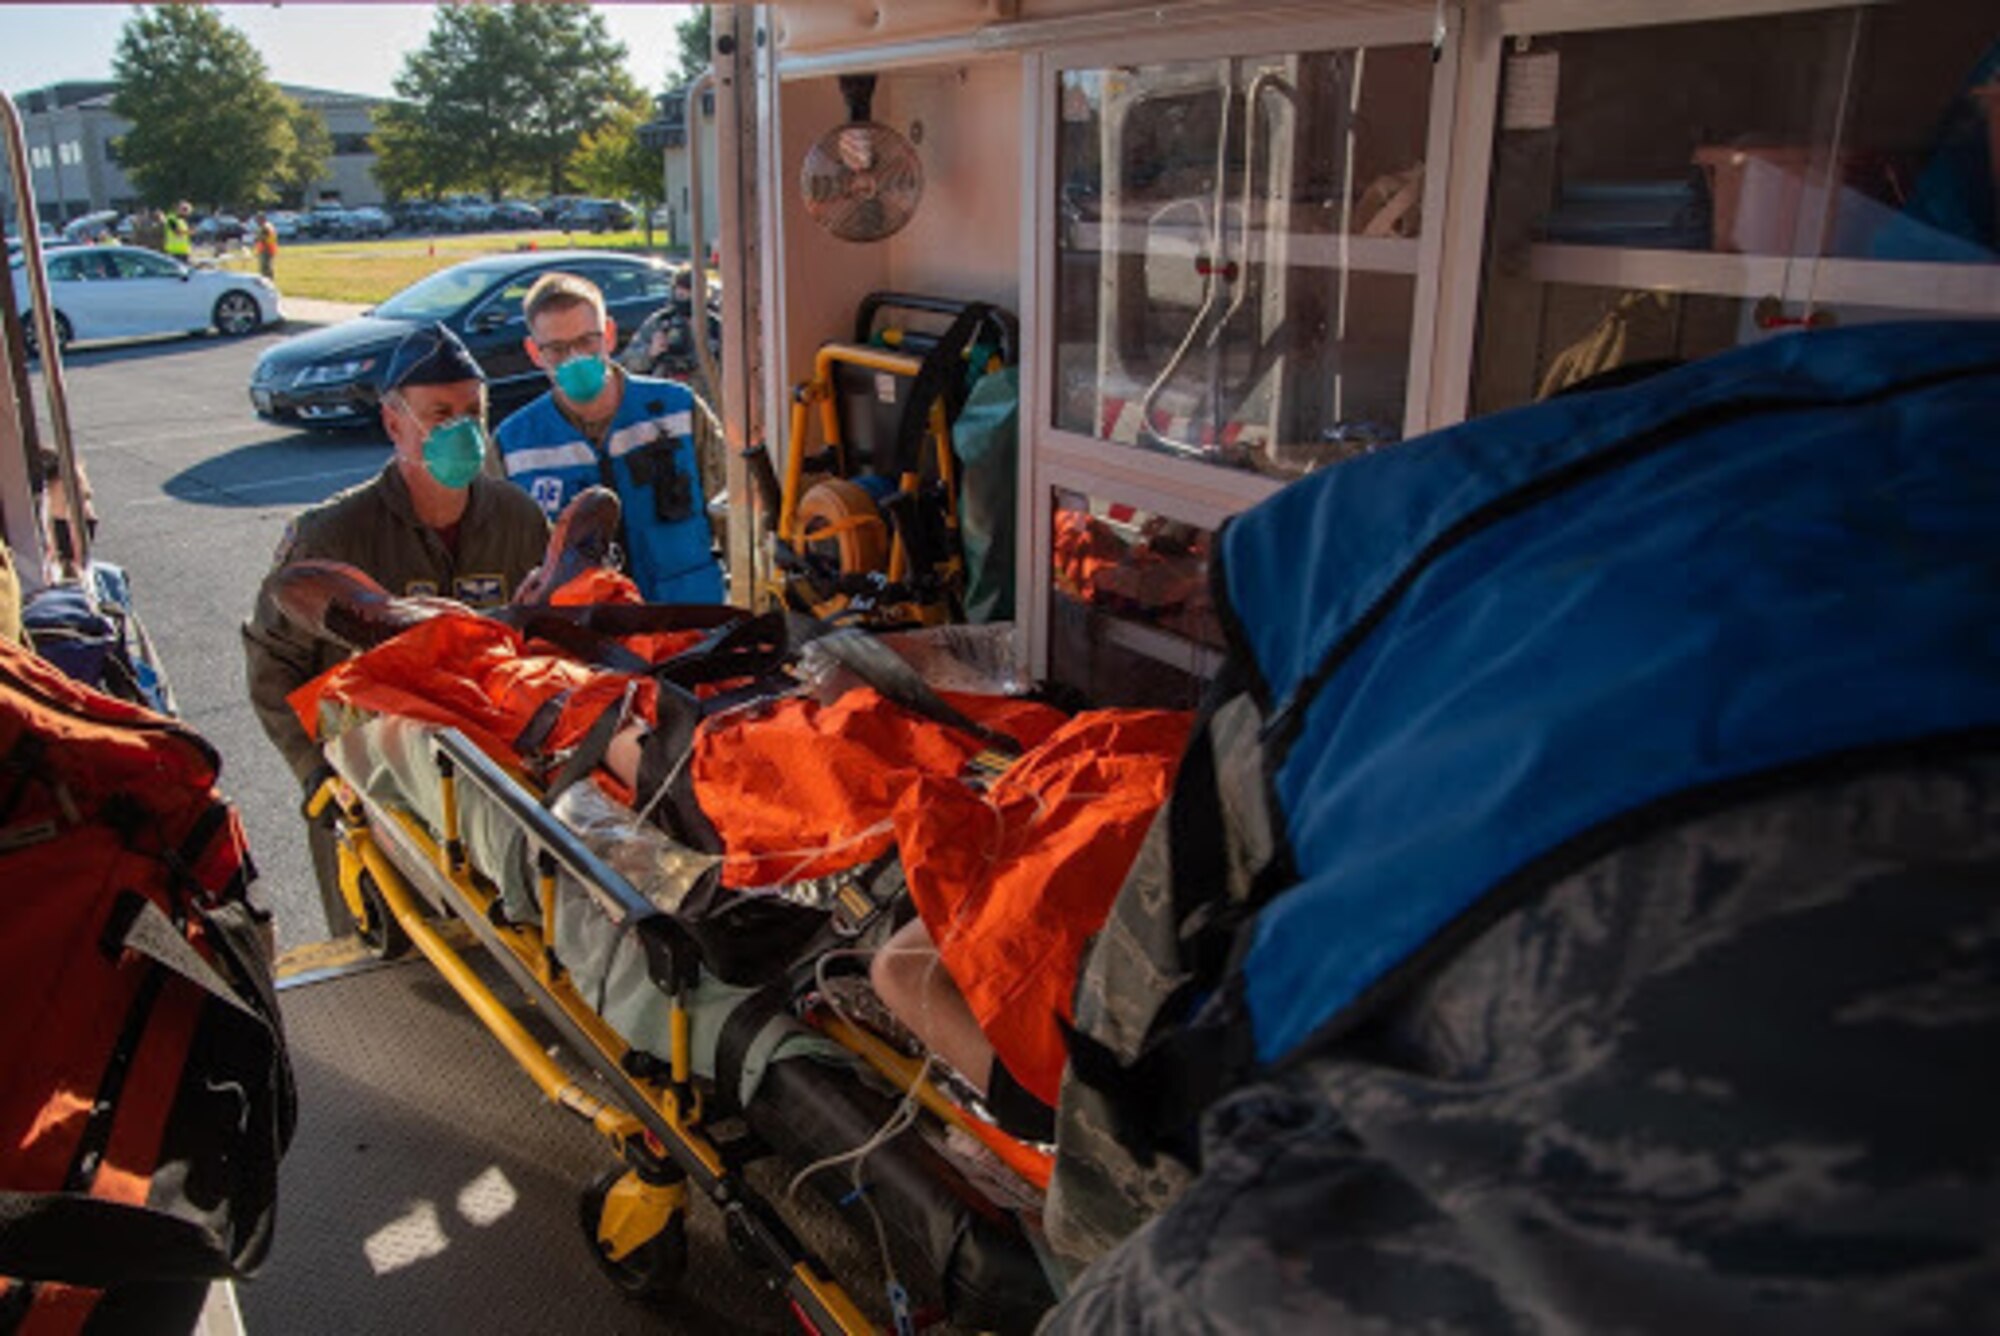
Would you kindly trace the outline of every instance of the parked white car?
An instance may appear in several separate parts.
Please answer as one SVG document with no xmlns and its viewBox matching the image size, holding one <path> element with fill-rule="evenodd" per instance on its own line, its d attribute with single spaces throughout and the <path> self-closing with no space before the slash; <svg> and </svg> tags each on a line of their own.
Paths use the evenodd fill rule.
<svg viewBox="0 0 2000 1336">
<path fill-rule="evenodd" d="M 273 284 L 257 275 L 186 266 L 153 251 L 121 245 L 98 245 L 58 249 L 44 256 L 59 343 L 177 333 L 200 333 L 213 328 L 228 336 L 242 336 L 279 319 L 279 293 Z M 14 300 L 33 341 L 32 300 L 24 267 L 16 259 L 11 269 Z"/>
</svg>

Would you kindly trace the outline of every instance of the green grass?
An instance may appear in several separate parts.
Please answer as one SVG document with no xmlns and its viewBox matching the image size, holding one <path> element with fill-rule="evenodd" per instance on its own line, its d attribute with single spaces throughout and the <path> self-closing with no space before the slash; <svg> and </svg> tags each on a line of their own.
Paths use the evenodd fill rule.
<svg viewBox="0 0 2000 1336">
<path fill-rule="evenodd" d="M 568 234 L 556 229 L 426 237 L 394 237 L 378 240 L 339 240 L 281 243 L 274 278 L 282 295 L 372 305 L 433 272 L 475 257 L 521 251 L 578 248 L 619 250 L 672 256 L 682 253 L 665 247 L 663 234 L 655 233 L 655 245 L 648 251 L 643 231 Z M 239 248 L 219 261 L 224 269 L 255 271 L 255 256 Z"/>
</svg>

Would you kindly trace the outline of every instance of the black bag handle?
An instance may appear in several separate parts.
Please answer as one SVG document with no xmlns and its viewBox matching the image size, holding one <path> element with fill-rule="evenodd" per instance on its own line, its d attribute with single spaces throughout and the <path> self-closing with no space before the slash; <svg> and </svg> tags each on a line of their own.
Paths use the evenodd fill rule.
<svg viewBox="0 0 2000 1336">
<path fill-rule="evenodd" d="M 866 345 L 873 338 L 876 317 L 884 310 L 902 310 L 957 317 L 972 303 L 928 295 L 883 291 L 868 294 L 857 307 L 854 343 Z M 1010 312 L 989 305 L 983 322 L 1001 351 L 1002 360 L 1010 364 L 1017 360 L 1019 343 L 1018 322 Z"/>
<path fill-rule="evenodd" d="M 898 475 L 919 472 L 922 444 L 932 404 L 942 395 L 946 398 L 948 419 L 955 417 L 964 400 L 961 363 L 975 331 L 995 310 L 985 303 L 966 303 L 944 334 L 923 356 L 898 423 L 891 463 Z"/>
</svg>

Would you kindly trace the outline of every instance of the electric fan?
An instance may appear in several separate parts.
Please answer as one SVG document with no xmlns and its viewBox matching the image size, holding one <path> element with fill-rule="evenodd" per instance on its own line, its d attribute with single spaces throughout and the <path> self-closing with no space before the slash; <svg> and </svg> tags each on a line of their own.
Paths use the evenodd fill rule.
<svg viewBox="0 0 2000 1336">
<path fill-rule="evenodd" d="M 895 234 L 909 221 L 922 195 L 923 169 L 915 149 L 900 132 L 870 120 L 875 75 L 842 76 L 838 82 L 849 111 L 849 122 L 825 133 L 808 151 L 801 171 L 800 188 L 809 217 L 837 237 L 850 242 L 874 242 Z"/>
</svg>

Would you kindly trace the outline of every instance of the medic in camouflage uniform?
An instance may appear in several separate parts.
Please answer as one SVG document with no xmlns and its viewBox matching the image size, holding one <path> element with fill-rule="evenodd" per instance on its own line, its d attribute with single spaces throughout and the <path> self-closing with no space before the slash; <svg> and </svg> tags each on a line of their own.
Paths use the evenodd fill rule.
<svg viewBox="0 0 2000 1336">
<path fill-rule="evenodd" d="M 314 557 L 353 564 L 396 595 L 443 595 L 479 608 L 506 603 L 543 556 L 549 525 L 534 502 L 519 488 L 490 474 L 484 425 L 485 378 L 463 345 L 443 324 L 415 330 L 398 345 L 385 374 L 381 413 L 396 454 L 378 476 L 305 511 L 286 529 L 272 568 Z M 344 647 L 312 636 L 286 619 L 265 587 L 243 629 L 250 697 L 265 731 L 310 795 L 326 765 L 285 700 L 291 692 L 347 656 Z M 332 845 L 316 833 L 312 844 L 331 929 L 339 931 L 347 918 L 330 873 Z"/>
</svg>

